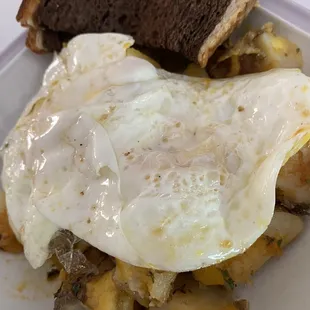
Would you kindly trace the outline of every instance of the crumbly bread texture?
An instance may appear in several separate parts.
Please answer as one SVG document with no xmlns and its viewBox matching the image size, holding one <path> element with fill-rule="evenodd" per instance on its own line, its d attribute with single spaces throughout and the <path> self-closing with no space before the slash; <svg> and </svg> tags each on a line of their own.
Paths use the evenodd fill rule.
<svg viewBox="0 0 310 310">
<path fill-rule="evenodd" d="M 191 61 L 198 63 L 203 67 L 219 45 L 223 43 L 248 14 L 255 5 L 256 0 L 153 0 L 63 0 L 23 0 L 16 19 L 24 26 L 30 28 L 27 46 L 36 52 L 59 50 L 63 42 L 76 35 L 83 33 L 117 32 L 132 35 L 139 46 L 164 49 L 181 54 Z"/>
</svg>

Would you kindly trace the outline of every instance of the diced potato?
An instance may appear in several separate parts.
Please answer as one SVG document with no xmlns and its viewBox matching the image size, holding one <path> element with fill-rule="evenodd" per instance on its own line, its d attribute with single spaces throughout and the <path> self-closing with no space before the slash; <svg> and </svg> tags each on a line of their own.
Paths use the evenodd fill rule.
<svg viewBox="0 0 310 310">
<path fill-rule="evenodd" d="M 303 231 L 304 227 L 304 223 L 301 217 L 285 212 L 280 211 L 276 211 L 271 222 L 271 223 L 265 233 L 268 236 L 277 240 L 281 240 L 281 246 L 282 248 L 286 246 L 290 243 Z"/>
<path fill-rule="evenodd" d="M 225 285 L 225 281 L 223 276 L 222 271 L 218 266 L 219 265 L 214 265 L 209 267 L 200 269 L 195 271 L 193 271 L 194 278 L 201 283 L 207 286 L 216 285 Z"/>
<path fill-rule="evenodd" d="M 16 238 L 16 237 L 10 226 L 7 212 L 6 207 L 5 196 L 4 192 L 0 191 L 0 249 L 7 252 L 14 253 L 19 253 L 23 252 L 23 247 Z"/>
<path fill-rule="evenodd" d="M 275 68 L 301 68 L 303 64 L 302 54 L 300 48 L 295 44 L 285 38 L 282 37 L 275 34 L 271 22 L 262 27 L 262 29 L 255 31 L 250 31 L 232 46 L 227 47 L 223 50 L 221 50 L 210 59 L 207 70 L 212 78 L 222 78 L 231 77 L 239 75 L 266 71 Z"/>
<path fill-rule="evenodd" d="M 175 291 L 170 301 L 166 304 L 159 308 L 151 308 L 149 309 L 166 310 L 239 310 L 239 309 L 234 302 L 231 295 L 227 290 L 222 287 L 204 287 L 200 286 L 198 282 L 192 280 L 186 274 L 184 284 L 179 286 Z"/>
<path fill-rule="evenodd" d="M 129 48 L 128 50 L 127 48 L 126 54 L 127 56 L 131 56 L 143 59 L 149 62 L 156 68 L 160 68 L 160 65 L 154 60 L 152 58 L 133 48 Z"/>
<path fill-rule="evenodd" d="M 207 79 L 208 75 L 206 71 L 205 68 L 202 68 L 198 65 L 194 63 L 190 63 L 184 72 L 184 75 L 195 77 L 206 77 Z"/>
<path fill-rule="evenodd" d="M 302 68 L 303 62 L 301 50 L 299 49 L 297 45 L 291 42 L 285 38 L 278 36 L 271 32 L 264 32 L 256 38 L 254 44 L 259 48 L 261 52 L 265 57 L 262 58 L 261 64 L 261 71 L 266 71 L 273 68 Z"/>
<path fill-rule="evenodd" d="M 125 292 L 121 291 L 115 284 L 113 280 L 113 271 L 109 271 L 99 278 L 93 280 L 87 284 L 87 294 L 86 306 L 93 310 L 134 310 L 134 299 Z"/>
<path fill-rule="evenodd" d="M 136 267 L 119 260 L 116 260 L 116 268 L 114 276 L 114 279 L 118 286 L 129 294 L 130 294 L 142 305 L 146 307 L 154 305 L 158 306 L 164 304 L 168 299 L 171 293 L 173 283 L 176 277 L 176 273 L 170 272 L 164 272 L 152 270 L 144 268 Z"/>
<path fill-rule="evenodd" d="M 233 289 L 235 285 L 249 282 L 253 274 L 259 270 L 271 257 L 281 254 L 281 249 L 294 240 L 301 232 L 303 228 L 303 222 L 300 217 L 284 212 L 276 212 L 269 227 L 263 236 L 262 236 L 244 253 L 214 266 L 201 269 L 193 272 L 195 279 L 205 285 L 224 285 L 232 289 Z"/>
<path fill-rule="evenodd" d="M 149 287 L 149 291 L 151 300 L 150 305 L 153 306 L 157 306 L 161 305 L 167 301 L 171 294 L 172 286 L 174 281 L 176 277 L 176 273 L 171 272 L 167 272 L 151 271 L 153 275 L 154 276 L 152 276 L 154 280 L 151 286 Z"/>
</svg>

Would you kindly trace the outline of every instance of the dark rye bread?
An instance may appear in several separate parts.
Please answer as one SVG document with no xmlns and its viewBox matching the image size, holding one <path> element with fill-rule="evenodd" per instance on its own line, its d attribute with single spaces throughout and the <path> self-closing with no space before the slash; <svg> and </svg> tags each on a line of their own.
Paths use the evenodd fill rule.
<svg viewBox="0 0 310 310">
<path fill-rule="evenodd" d="M 181 54 L 190 60 L 205 66 L 208 59 L 219 45 L 225 40 L 255 5 L 256 0 L 130 0 L 41 0 L 36 11 L 34 19 L 36 27 L 42 29 L 42 43 L 45 50 L 57 50 L 65 39 L 82 33 L 97 32 L 117 32 L 132 35 L 138 45 L 148 47 L 164 49 Z"/>
</svg>

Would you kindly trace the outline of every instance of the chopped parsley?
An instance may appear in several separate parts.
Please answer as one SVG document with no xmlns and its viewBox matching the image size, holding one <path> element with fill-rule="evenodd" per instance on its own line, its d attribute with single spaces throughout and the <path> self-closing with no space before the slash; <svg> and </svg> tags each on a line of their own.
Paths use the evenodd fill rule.
<svg viewBox="0 0 310 310">
<path fill-rule="evenodd" d="M 150 270 L 149 275 L 153 283 L 155 282 L 155 280 L 154 275 L 152 271 L 151 272 Z"/>
<path fill-rule="evenodd" d="M 236 285 L 234 281 L 230 276 L 228 271 L 226 270 L 221 270 L 223 277 L 224 280 L 227 286 L 232 290 L 236 287 Z"/>
</svg>

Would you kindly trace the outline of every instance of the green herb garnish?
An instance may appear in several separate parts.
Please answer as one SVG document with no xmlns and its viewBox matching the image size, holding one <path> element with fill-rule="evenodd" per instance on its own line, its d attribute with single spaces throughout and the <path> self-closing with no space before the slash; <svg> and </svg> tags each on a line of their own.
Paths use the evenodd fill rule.
<svg viewBox="0 0 310 310">
<path fill-rule="evenodd" d="M 221 270 L 224 280 L 227 286 L 232 290 L 236 287 L 236 285 L 234 281 L 230 276 L 228 271 L 226 270 Z"/>
<path fill-rule="evenodd" d="M 155 280 L 154 275 L 152 271 L 149 271 L 149 275 L 153 283 L 155 282 Z"/>
</svg>

